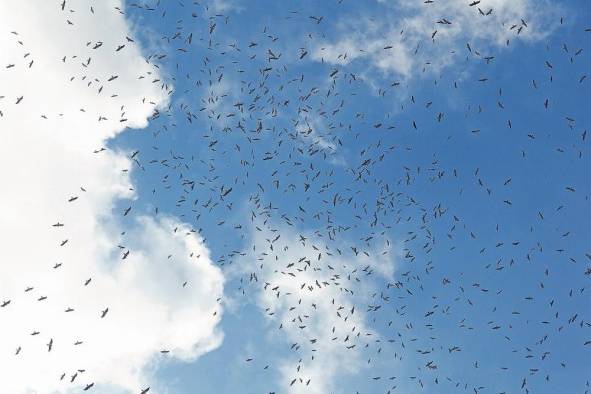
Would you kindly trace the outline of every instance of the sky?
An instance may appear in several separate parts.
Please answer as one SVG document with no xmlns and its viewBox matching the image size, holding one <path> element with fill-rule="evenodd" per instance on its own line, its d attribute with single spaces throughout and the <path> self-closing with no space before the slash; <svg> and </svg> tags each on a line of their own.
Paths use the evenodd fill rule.
<svg viewBox="0 0 591 394">
<path fill-rule="evenodd" d="M 588 393 L 591 367 L 591 264 L 589 128 L 591 9 L 586 1 L 512 0 L 397 0 L 255 1 L 237 0 L 163 1 L 30 0 L 0 4 L 0 174 L 2 178 L 0 236 L 0 394 L 109 393 L 312 393 Z"/>
</svg>

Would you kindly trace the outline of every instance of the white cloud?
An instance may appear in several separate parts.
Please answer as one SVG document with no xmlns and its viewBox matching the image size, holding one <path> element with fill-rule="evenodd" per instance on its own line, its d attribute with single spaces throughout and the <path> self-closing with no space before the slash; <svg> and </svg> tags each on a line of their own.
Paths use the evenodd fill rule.
<svg viewBox="0 0 591 394">
<path fill-rule="evenodd" d="M 59 2 L 31 1 L 0 3 L 0 49 L 3 57 L 0 72 L 0 146 L 2 190 L 0 201 L 2 209 L 0 263 L 0 301 L 10 300 L 10 304 L 0 309 L 0 368 L 5 372 L 0 380 L 0 393 L 46 393 L 76 391 L 93 382 L 107 392 L 136 392 L 152 383 L 149 370 L 159 358 L 161 350 L 169 350 L 171 356 L 188 361 L 218 346 L 222 338 L 217 328 L 221 313 L 217 299 L 223 292 L 223 275 L 212 263 L 200 237 L 172 217 L 153 218 L 132 213 L 125 217 L 115 207 L 118 199 L 135 197 L 128 175 L 133 163 L 124 152 L 97 151 L 126 127 L 145 127 L 155 108 L 166 104 L 169 91 L 163 88 L 157 69 L 144 60 L 127 27 L 119 0 L 95 2 L 84 1 L 68 3 L 62 12 Z M 71 376 L 84 369 L 71 384 Z M 47 345 L 53 339 L 51 351 Z M 63 227 L 51 226 L 59 222 Z"/>
<path fill-rule="evenodd" d="M 329 132 L 329 128 L 323 118 L 313 112 L 311 115 L 300 113 L 297 119 L 293 121 L 295 126 L 295 130 L 298 136 L 305 144 L 308 150 L 313 151 L 319 150 L 331 156 L 336 153 L 337 147 L 334 136 Z"/>
<path fill-rule="evenodd" d="M 558 7 L 547 1 L 521 0 L 483 0 L 475 6 L 469 6 L 469 2 L 462 0 L 434 1 L 430 3 L 411 0 L 380 1 L 384 15 L 379 19 L 358 16 L 353 20 L 342 22 L 338 30 L 342 36 L 333 42 L 328 41 L 317 46 L 311 55 L 314 59 L 342 65 L 358 60 L 364 59 L 385 75 L 390 76 L 394 75 L 408 78 L 421 72 L 427 63 L 429 69 L 440 70 L 454 61 L 452 52 L 466 51 L 466 43 L 471 43 L 473 48 L 482 52 L 506 45 L 507 40 L 520 39 L 526 41 L 538 41 L 549 35 L 555 28 L 558 22 L 557 13 Z"/>
<path fill-rule="evenodd" d="M 209 2 L 209 6 L 213 13 L 220 14 L 232 12 L 239 12 L 243 10 L 243 7 L 239 3 L 239 1 L 235 0 L 212 0 Z"/>
<path fill-rule="evenodd" d="M 281 327 L 279 331 L 291 346 L 291 354 L 280 360 L 279 366 L 282 382 L 282 392 L 316 394 L 323 394 L 338 391 L 337 383 L 339 378 L 359 372 L 368 365 L 362 359 L 364 345 L 374 343 L 379 337 L 366 323 L 366 315 L 364 311 L 373 288 L 366 279 L 358 280 L 372 272 L 387 280 L 393 279 L 394 271 L 394 257 L 389 246 L 380 251 L 366 250 L 368 255 L 362 252 L 354 258 L 341 255 L 336 249 L 331 251 L 313 234 L 297 234 L 287 228 L 259 231 L 253 226 L 252 240 L 254 245 L 254 255 L 246 257 L 243 262 L 256 274 L 259 306 L 266 314 L 274 329 Z"/>
</svg>

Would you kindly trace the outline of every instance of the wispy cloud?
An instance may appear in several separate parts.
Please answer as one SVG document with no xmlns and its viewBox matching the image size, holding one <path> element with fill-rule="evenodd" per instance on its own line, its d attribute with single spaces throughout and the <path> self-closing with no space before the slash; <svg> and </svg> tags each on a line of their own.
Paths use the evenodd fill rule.
<svg viewBox="0 0 591 394">
<path fill-rule="evenodd" d="M 209 7 L 214 13 L 219 14 L 227 13 L 232 12 L 240 12 L 243 8 L 239 0 L 209 0 Z"/>
<path fill-rule="evenodd" d="M 312 234 L 298 234 L 285 227 L 273 229 L 261 225 L 252 227 L 253 254 L 244 258 L 247 269 L 252 271 L 258 291 L 257 297 L 260 308 L 265 311 L 270 323 L 280 332 L 291 346 L 291 354 L 279 359 L 279 369 L 282 379 L 282 391 L 293 393 L 328 393 L 338 391 L 338 380 L 348 375 L 353 375 L 363 370 L 366 364 L 362 362 L 364 348 L 377 341 L 380 336 L 368 326 L 365 308 L 371 290 L 356 278 L 376 272 L 385 280 L 391 279 L 394 273 L 395 256 L 388 245 L 381 253 L 361 253 L 357 256 L 347 256 L 338 249 L 331 250 Z"/>
<path fill-rule="evenodd" d="M 421 2 L 409 0 L 380 1 L 382 10 L 385 14 L 383 18 L 375 19 L 369 16 L 363 16 L 343 21 L 337 26 L 337 38 L 323 42 L 316 47 L 312 54 L 312 59 L 344 65 L 357 61 L 367 63 L 388 77 L 394 76 L 406 78 L 420 74 L 425 68 L 437 71 L 453 63 L 455 58 L 454 53 L 466 49 L 468 45 L 482 56 L 487 56 L 487 52 L 507 45 L 511 40 L 538 41 L 548 36 L 558 25 L 557 11 L 559 7 L 547 1 L 517 0 L 484 0 L 472 6 L 464 0 Z"/>
</svg>

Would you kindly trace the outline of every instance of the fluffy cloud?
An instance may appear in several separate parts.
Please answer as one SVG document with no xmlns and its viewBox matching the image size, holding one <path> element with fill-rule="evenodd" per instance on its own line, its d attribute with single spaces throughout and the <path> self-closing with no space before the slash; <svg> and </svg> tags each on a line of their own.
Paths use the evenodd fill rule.
<svg viewBox="0 0 591 394">
<path fill-rule="evenodd" d="M 424 2 L 411 0 L 382 0 L 382 6 L 387 15 L 379 20 L 360 17 L 341 23 L 340 28 L 341 38 L 318 45 L 312 54 L 314 59 L 343 65 L 362 58 L 386 75 L 394 74 L 400 77 L 409 77 L 423 70 L 426 65 L 432 69 L 439 70 L 453 62 L 453 52 L 466 49 L 467 43 L 482 51 L 506 45 L 508 40 L 519 39 L 527 41 L 542 40 L 558 25 L 557 6 L 545 1 L 521 0 L 482 0 L 472 7 L 467 0 L 457 0 Z"/>
<path fill-rule="evenodd" d="M 116 204 L 122 199 L 134 199 L 134 191 L 128 175 L 134 164 L 127 153 L 101 149 L 109 139 L 127 128 L 145 127 L 151 114 L 166 103 L 170 92 L 153 66 L 145 61 L 126 24 L 120 0 L 66 2 L 63 11 L 60 2 L 36 1 L 0 3 L 0 48 L 3 54 L 0 75 L 0 146 L 2 190 L 1 201 L 0 300 L 8 302 L 0 311 L 0 367 L 6 372 L 0 381 L 0 393 L 42 393 L 67 392 L 95 382 L 95 389 L 110 392 L 136 392 L 150 384 L 149 367 L 167 352 L 166 356 L 190 360 L 218 346 L 223 337 L 217 328 L 221 313 L 217 300 L 223 292 L 223 275 L 213 264 L 200 237 L 186 225 L 168 217 L 154 218 L 131 212 L 125 217 Z"/>
</svg>

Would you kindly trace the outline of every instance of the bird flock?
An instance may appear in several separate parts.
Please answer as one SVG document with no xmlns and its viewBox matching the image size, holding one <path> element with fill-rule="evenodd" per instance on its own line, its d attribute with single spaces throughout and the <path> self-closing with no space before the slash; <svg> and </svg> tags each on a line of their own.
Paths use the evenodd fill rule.
<svg viewBox="0 0 591 394">
<path fill-rule="evenodd" d="M 127 150 L 138 198 L 120 202 L 112 211 L 124 222 L 139 213 L 174 215 L 189 225 L 209 248 L 212 260 L 228 277 L 220 307 L 228 300 L 264 318 L 283 363 L 281 368 L 272 354 L 260 348 L 243 357 L 243 368 L 272 393 L 420 393 L 588 393 L 591 367 L 591 314 L 588 284 L 591 279 L 589 141 L 587 134 L 589 88 L 587 78 L 591 31 L 564 15 L 552 16 L 553 32 L 522 39 L 535 26 L 522 14 L 500 24 L 494 1 L 456 2 L 472 20 L 502 32 L 502 43 L 475 38 L 467 42 L 445 41 L 458 22 L 435 0 L 419 1 L 416 6 L 432 18 L 423 36 L 401 30 L 364 48 L 333 45 L 330 30 L 339 23 L 341 14 L 354 13 L 363 5 L 347 0 L 327 1 L 328 11 L 306 2 L 243 4 L 257 9 L 246 18 L 244 9 L 220 11 L 205 1 L 133 1 L 116 10 L 134 23 L 152 26 L 109 46 L 99 39 L 84 44 L 89 53 L 104 52 L 115 58 L 140 41 L 145 42 L 144 59 L 164 76 L 136 75 L 159 89 L 167 104 L 153 106 L 147 131 L 129 133 L 87 153 L 97 160 L 121 143 Z M 59 62 L 77 65 L 76 81 L 88 77 L 87 89 L 95 95 L 109 95 L 117 74 L 92 80 L 92 55 L 60 53 Z M 84 366 L 54 377 L 72 389 L 91 392 L 100 384 Z M 30 346 L 45 346 L 47 353 L 64 344 L 49 337 L 41 345 L 33 338 L 45 334 L 40 326 L 14 347 L 13 357 L 25 357 Z M 408 74 L 385 71 L 371 61 L 396 58 L 412 44 L 406 54 L 413 63 Z M 55 4 L 75 33 L 77 14 L 96 12 L 61 0 Z M 1 317 L 8 308 L 19 309 L 19 296 L 0 291 L 0 325 L 12 324 Z M 12 40 L 22 40 L 24 63 L 0 65 L 6 68 L 35 68 L 35 54 L 27 52 L 26 41 L 15 30 Z M 28 104 L 26 95 L 0 99 L 0 123 L 14 107 Z M 59 248 L 70 248 L 68 224 L 58 218 L 47 226 L 60 234 Z M 127 264 L 134 251 L 122 235 L 115 264 Z M 96 121 L 127 123 L 125 107 L 115 114 L 96 113 Z M 69 208 L 93 193 L 83 186 L 62 203 Z M 96 320 L 109 319 L 117 304 L 96 311 Z M 154 349 L 163 360 L 175 357 L 173 349 Z M 35 293 L 43 285 L 22 283 L 24 294 Z M 134 392 L 145 394 L 156 390 L 147 381 Z M 90 275 L 79 286 L 90 288 L 96 283 Z M 193 284 L 181 277 L 177 286 L 185 289 Z M 48 295 L 37 293 L 36 302 L 49 302 Z M 76 314 L 79 310 L 67 305 L 62 313 Z M 265 7 L 281 17 L 266 18 Z M 82 333 L 73 346 L 85 346 Z M 244 336 L 259 335 L 244 327 Z M 55 262 L 53 270 L 68 269 Z"/>
</svg>

